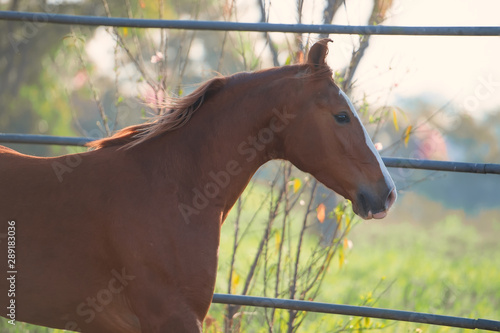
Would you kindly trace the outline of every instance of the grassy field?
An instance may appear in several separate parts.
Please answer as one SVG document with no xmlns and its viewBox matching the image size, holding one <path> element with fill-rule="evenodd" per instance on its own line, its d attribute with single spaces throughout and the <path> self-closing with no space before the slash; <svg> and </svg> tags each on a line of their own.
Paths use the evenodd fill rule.
<svg viewBox="0 0 500 333">
<path fill-rule="evenodd" d="M 468 217 L 462 212 L 432 212 L 440 218 L 437 222 L 423 219 L 413 220 L 411 212 L 403 214 L 405 202 L 403 198 L 398 209 L 389 220 L 361 223 L 353 229 L 349 237 L 353 245 L 347 256 L 347 262 L 340 269 L 337 258 L 329 270 L 317 301 L 355 305 L 365 304 L 370 306 L 464 317 L 500 320 L 500 244 L 498 240 L 500 233 L 500 214 L 496 211 L 485 212 L 481 215 Z M 299 332 L 334 332 L 349 331 L 360 332 L 359 325 L 370 328 L 363 331 L 389 332 L 468 332 L 468 330 L 427 325 L 333 315 L 308 314 Z M 217 292 L 226 292 L 225 281 L 228 255 L 231 244 L 232 225 L 230 220 L 223 228 L 220 269 Z M 246 308 L 244 312 L 249 321 L 243 332 L 266 332 L 263 309 Z M 4 320 L 0 322 L 0 332 L 22 332 L 59 333 L 63 331 L 40 328 L 20 323 L 13 327 Z M 213 304 L 209 314 L 215 320 L 208 332 L 221 332 L 223 305 Z M 310 233 L 306 238 L 311 244 L 316 236 Z M 286 311 L 278 311 L 277 316 L 287 317 Z M 243 254 L 252 252 L 250 248 L 241 250 Z M 431 203 L 424 203 L 426 207 L 431 207 Z"/>
<path fill-rule="evenodd" d="M 388 220 L 361 222 L 351 233 L 349 237 L 353 245 L 347 256 L 347 262 L 340 268 L 337 262 L 331 266 L 317 301 L 342 304 L 359 305 L 464 317 L 500 320 L 500 243 L 498 239 L 500 232 L 500 215 L 497 210 L 470 217 L 459 211 L 450 211 L 420 198 L 420 204 L 428 209 L 427 215 L 438 216 L 439 220 L 415 219 L 404 206 L 413 204 L 417 198 L 410 196 L 407 201 L 403 199 L 399 208 Z M 333 315 L 308 314 L 299 332 L 332 332 L 351 331 L 360 332 L 359 325 L 372 331 L 389 332 L 469 332 L 469 330 L 411 323 Z M 250 319 L 242 332 L 268 332 L 256 326 L 256 322 L 265 323 L 264 309 L 247 308 Z M 221 312 L 225 306 L 213 304 L 210 312 L 220 328 L 223 324 Z M 224 279 L 224 248 L 230 245 L 222 244 L 219 279 Z M 309 235 L 309 241 L 314 242 L 314 235 Z M 278 312 L 286 318 L 285 310 Z M 226 292 L 220 286 L 218 292 Z"/>
<path fill-rule="evenodd" d="M 356 304 L 371 298 L 368 304 L 378 307 L 474 318 L 500 319 L 500 247 L 494 238 L 487 240 L 489 236 L 481 235 L 475 227 L 467 225 L 456 216 L 451 216 L 431 227 L 426 227 L 404 223 L 387 225 L 382 222 L 365 223 L 352 234 L 354 246 L 349 258 L 349 262 L 343 269 L 332 273 L 327 282 L 330 287 L 324 289 L 320 300 L 348 304 Z M 464 330 L 417 324 L 374 320 L 374 322 L 389 326 L 383 332 L 459 332 Z M 323 332 L 335 330 L 335 320 L 346 322 L 346 319 L 328 319 L 323 316 L 324 326 Z"/>
</svg>

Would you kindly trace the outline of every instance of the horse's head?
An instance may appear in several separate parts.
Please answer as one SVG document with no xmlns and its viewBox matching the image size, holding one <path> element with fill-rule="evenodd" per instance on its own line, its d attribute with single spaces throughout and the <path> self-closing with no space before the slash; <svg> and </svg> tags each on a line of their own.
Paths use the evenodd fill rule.
<svg viewBox="0 0 500 333">
<path fill-rule="evenodd" d="M 330 69 L 325 61 L 329 39 L 323 39 L 312 46 L 310 50 L 300 86 L 292 107 L 295 117 L 288 127 L 285 136 L 285 157 L 302 170 L 310 173 L 327 186 L 351 201 L 355 213 L 365 219 L 383 218 L 396 199 L 396 191 L 394 183 L 359 118 L 353 105 L 345 93 L 334 84 Z"/>
</svg>

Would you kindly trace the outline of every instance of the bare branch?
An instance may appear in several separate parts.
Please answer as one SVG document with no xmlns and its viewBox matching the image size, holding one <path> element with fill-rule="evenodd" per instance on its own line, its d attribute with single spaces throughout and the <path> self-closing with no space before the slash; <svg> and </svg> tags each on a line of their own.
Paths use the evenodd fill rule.
<svg viewBox="0 0 500 333">
<path fill-rule="evenodd" d="M 348 94 L 352 88 L 352 81 L 359 64 L 364 55 L 365 52 L 369 45 L 369 42 L 371 35 L 361 35 L 360 38 L 360 44 L 358 48 L 353 51 L 352 57 L 349 65 L 344 76 L 343 86 L 343 90 Z M 392 5 L 393 0 L 373 0 L 374 4 L 372 10 L 368 23 L 370 25 L 378 25 L 382 23 L 385 19 L 387 11 Z"/>
<path fill-rule="evenodd" d="M 150 79 L 143 65 L 145 61 L 142 59 L 142 55 L 140 55 L 141 61 L 135 57 L 133 55 L 120 34 L 117 28 L 113 26 L 112 30 L 116 39 L 120 46 L 125 51 L 129 58 L 134 64 L 136 68 L 151 88 L 155 89 L 156 84 L 155 84 L 154 80 Z M 102 0 L 107 16 L 111 18 L 111 15 L 107 1 L 108 0 Z"/>
<path fill-rule="evenodd" d="M 102 121 L 103 129 L 106 135 L 109 136 L 111 135 L 111 131 L 108 124 L 108 118 L 106 114 L 98 93 L 93 83 L 93 81 L 87 68 L 85 60 L 83 58 L 82 52 L 76 44 L 75 45 L 76 52 L 81 68 L 87 73 L 89 87 L 93 95 L 93 97 L 98 109 L 99 115 Z M 74 32 L 72 32 L 75 42 L 77 38 Z"/>
<path fill-rule="evenodd" d="M 272 55 L 273 61 L 273 65 L 276 66 L 280 66 L 278 58 L 278 51 L 269 33 L 265 31 L 264 36 L 269 47 L 269 49 Z M 261 16 L 261 22 L 268 22 L 269 17 L 266 12 L 265 4 L 265 0 L 257 0 L 258 3 L 260 8 Z"/>
<path fill-rule="evenodd" d="M 294 267 L 293 277 L 290 286 L 290 299 L 294 299 L 296 291 L 298 281 L 297 281 L 299 266 L 300 256 L 302 248 L 302 244 L 307 224 L 307 220 L 308 216 L 311 211 L 311 208 L 314 201 L 314 196 L 316 191 L 317 183 L 316 179 L 313 184 L 308 202 L 307 208 L 304 214 L 302 227 L 300 232 L 295 260 Z M 298 311 L 294 310 L 289 310 L 288 328 L 287 332 L 292 333 L 294 328 L 294 322 L 296 318 Z"/>
<path fill-rule="evenodd" d="M 327 0 L 327 4 L 323 12 L 323 24 L 331 24 L 336 13 L 342 4 L 345 4 L 345 0 Z M 321 33 L 318 38 L 326 38 L 330 35 L 327 33 Z"/>
</svg>

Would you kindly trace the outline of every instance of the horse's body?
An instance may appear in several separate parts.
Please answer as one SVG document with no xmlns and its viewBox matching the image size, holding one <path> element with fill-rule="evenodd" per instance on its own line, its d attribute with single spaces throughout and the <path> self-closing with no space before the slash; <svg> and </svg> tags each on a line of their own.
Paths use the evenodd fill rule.
<svg viewBox="0 0 500 333">
<path fill-rule="evenodd" d="M 8 148 L 0 148 L 0 232 L 7 234 L 8 221 L 15 221 L 15 319 L 46 326 L 91 332 L 200 332 L 202 322 L 210 306 L 216 278 L 220 228 L 229 211 L 257 169 L 269 159 L 286 159 L 352 201 L 355 212 L 364 218 L 383 218 L 396 197 L 394 185 L 347 98 L 333 83 L 330 69 L 324 62 L 327 39 L 313 45 L 306 64 L 211 80 L 178 104 L 167 117 L 159 118 L 155 123 L 127 128 L 113 137 L 92 143 L 95 150 L 80 154 L 51 158 L 36 158 L 20 154 Z M 4 279 L 0 282 L 1 307 L 5 310 L 12 298 L 7 296 L 12 282 Z M 2 239 L 1 246 L 7 260 L 7 239 Z"/>
</svg>

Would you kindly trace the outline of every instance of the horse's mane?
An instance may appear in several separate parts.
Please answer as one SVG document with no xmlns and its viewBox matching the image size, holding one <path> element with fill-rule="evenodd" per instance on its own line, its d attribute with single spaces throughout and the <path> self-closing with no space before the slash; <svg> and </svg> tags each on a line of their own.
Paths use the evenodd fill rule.
<svg viewBox="0 0 500 333">
<path fill-rule="evenodd" d="M 110 137 L 97 140 L 87 143 L 86 146 L 94 149 L 98 149 L 118 145 L 124 145 L 124 148 L 129 148 L 169 131 L 171 131 L 183 126 L 200 107 L 203 102 L 225 85 L 226 77 L 215 77 L 200 85 L 197 89 L 187 96 L 180 98 L 173 98 L 166 104 L 160 106 L 168 111 L 154 117 L 149 121 L 142 124 L 129 126 L 119 131 Z"/>
<path fill-rule="evenodd" d="M 201 85 L 189 95 L 181 98 L 173 98 L 168 104 L 164 105 L 164 109 L 169 111 L 154 117 L 149 121 L 142 124 L 127 127 L 119 131 L 110 137 L 97 140 L 87 143 L 86 146 L 92 149 L 99 149 L 118 145 L 125 149 L 130 148 L 165 133 L 179 128 L 186 124 L 194 113 L 201 107 L 203 103 L 222 89 L 230 79 L 237 81 L 244 77 L 248 78 L 251 74 L 245 73 L 241 73 L 228 77 L 216 77 L 209 80 Z M 315 80 L 317 79 L 332 78 L 332 70 L 327 64 L 313 70 L 309 64 L 298 65 L 267 69 L 256 72 L 261 74 L 268 73 L 276 70 L 281 71 L 291 67 L 299 67 L 300 76 L 294 76 L 297 78 Z"/>
</svg>

